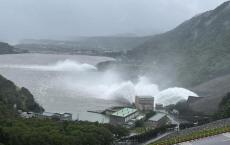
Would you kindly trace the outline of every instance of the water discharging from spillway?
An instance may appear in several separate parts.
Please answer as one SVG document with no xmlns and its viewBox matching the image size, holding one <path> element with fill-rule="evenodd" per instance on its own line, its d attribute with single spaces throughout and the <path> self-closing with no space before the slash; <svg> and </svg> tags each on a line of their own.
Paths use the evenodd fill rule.
<svg viewBox="0 0 230 145">
<path fill-rule="evenodd" d="M 105 72 L 98 72 L 96 67 L 93 65 L 85 63 L 81 63 L 71 60 L 66 59 L 62 61 L 57 61 L 56 63 L 47 65 L 15 65 L 1 65 L 0 68 L 13 68 L 29 70 L 33 71 L 52 72 L 58 72 L 62 75 L 59 75 L 52 80 L 51 80 L 49 84 L 45 84 L 44 89 L 51 86 L 59 90 L 74 92 L 79 95 L 101 99 L 110 100 L 122 101 L 130 103 L 134 101 L 135 96 L 155 96 L 155 102 L 164 104 L 166 105 L 175 103 L 181 100 L 187 99 L 188 96 L 198 96 L 195 93 L 183 88 L 179 88 L 175 87 L 163 90 L 159 90 L 158 86 L 149 81 L 147 77 L 143 76 L 139 77 L 137 82 L 122 80 L 118 73 L 109 70 Z"/>
<path fill-rule="evenodd" d="M 196 94 L 188 90 L 181 88 L 171 88 L 164 90 L 159 90 L 158 85 L 153 83 L 146 76 L 140 76 L 136 81 L 126 80 L 122 79 L 119 73 L 110 70 L 103 72 L 98 71 L 95 65 L 100 62 L 111 60 L 111 58 L 98 57 L 94 56 L 63 55 L 45 54 L 19 54 L 15 55 L 4 55 L 0 57 L 0 73 L 10 80 L 14 81 L 19 86 L 28 88 L 32 93 L 37 101 L 49 112 L 72 112 L 75 118 L 80 117 L 81 120 L 97 121 L 101 121 L 105 119 L 104 117 L 97 114 L 88 113 L 87 110 L 102 110 L 114 106 L 121 105 L 120 102 L 131 103 L 133 102 L 136 95 L 150 95 L 155 97 L 155 102 L 158 103 L 168 104 L 175 103 L 181 99 L 185 99 L 189 96 L 197 96 Z"/>
</svg>

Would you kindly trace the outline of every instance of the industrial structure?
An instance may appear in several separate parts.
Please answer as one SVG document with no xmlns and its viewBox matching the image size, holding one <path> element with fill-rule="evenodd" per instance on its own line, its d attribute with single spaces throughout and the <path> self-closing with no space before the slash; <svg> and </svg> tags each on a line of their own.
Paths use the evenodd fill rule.
<svg viewBox="0 0 230 145">
<path fill-rule="evenodd" d="M 166 114 L 162 113 L 158 113 L 153 116 L 154 117 L 149 118 L 146 124 L 150 127 L 154 128 L 166 125 L 166 124 L 170 123 L 170 119 Z"/>
<path fill-rule="evenodd" d="M 27 112 L 25 112 L 19 111 L 20 116 L 24 118 L 31 118 L 46 119 L 60 120 L 63 121 L 72 121 L 72 114 L 70 113 L 62 113 L 64 114 L 58 113 L 45 112 L 41 113 Z"/>
<path fill-rule="evenodd" d="M 189 96 L 187 100 L 187 104 L 189 105 L 195 103 L 195 102 L 200 100 L 204 98 L 205 97 L 199 97 L 193 96 Z"/>
<path fill-rule="evenodd" d="M 135 99 L 135 105 L 138 110 L 143 111 L 153 111 L 154 109 L 154 97 L 150 96 L 136 96 Z"/>
<path fill-rule="evenodd" d="M 129 108 L 124 108 L 110 115 L 110 123 L 114 125 L 122 125 L 126 123 L 132 119 L 136 118 L 139 114 L 137 109 Z"/>
<path fill-rule="evenodd" d="M 158 110 L 163 110 L 164 109 L 164 105 L 162 104 L 157 103 L 156 105 L 155 103 L 155 109 Z"/>
</svg>

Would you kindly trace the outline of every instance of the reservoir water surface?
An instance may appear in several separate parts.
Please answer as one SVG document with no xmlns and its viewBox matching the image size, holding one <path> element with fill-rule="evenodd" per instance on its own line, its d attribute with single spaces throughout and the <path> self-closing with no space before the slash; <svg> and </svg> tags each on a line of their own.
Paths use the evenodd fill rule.
<svg viewBox="0 0 230 145">
<path fill-rule="evenodd" d="M 13 54 L 9 55 L 0 55 L 0 74 L 1 74 L 10 80 L 14 81 L 18 86 L 27 88 L 31 91 L 38 103 L 44 107 L 46 111 L 51 112 L 68 112 L 73 113 L 73 117 L 76 119 L 94 121 L 105 122 L 109 119 L 101 115 L 87 112 L 87 110 L 101 110 L 112 106 L 119 105 L 116 101 L 111 101 L 113 100 L 103 98 L 104 93 L 102 96 L 98 96 L 98 92 L 100 89 L 92 87 L 92 82 L 93 81 L 87 81 L 87 79 L 95 79 L 96 83 L 102 74 L 96 70 L 95 65 L 103 61 L 112 60 L 112 58 L 103 57 L 95 56 L 71 55 L 38 54 Z M 89 85 L 89 89 L 85 87 Z M 93 92 L 96 92 L 94 96 Z"/>
</svg>

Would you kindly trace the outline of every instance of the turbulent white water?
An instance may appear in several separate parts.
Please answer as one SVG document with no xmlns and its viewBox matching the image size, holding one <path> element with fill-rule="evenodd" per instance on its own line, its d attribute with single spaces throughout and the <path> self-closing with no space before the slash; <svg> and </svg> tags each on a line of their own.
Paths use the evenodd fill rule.
<svg viewBox="0 0 230 145">
<path fill-rule="evenodd" d="M 11 68 L 28 69 L 40 71 L 78 71 L 84 71 L 97 70 L 97 68 L 95 66 L 87 64 L 88 63 L 81 63 L 77 62 L 67 59 L 63 61 L 58 61 L 57 63 L 48 65 L 4 65 L 0 66 L 0 68 Z"/>
<path fill-rule="evenodd" d="M 118 73 L 113 72 L 109 70 L 103 73 L 94 72 L 98 69 L 94 66 L 86 63 L 81 63 L 71 60 L 67 59 L 63 61 L 59 61 L 54 64 L 42 65 L 4 65 L 0 66 L 0 68 L 12 68 L 25 69 L 39 71 L 54 71 L 69 72 L 70 74 L 62 76 L 63 77 L 56 78 L 56 88 L 74 91 L 78 92 L 82 96 L 93 97 L 101 99 L 112 100 L 117 100 L 121 99 L 122 101 L 126 101 L 130 103 L 134 102 L 135 96 L 154 96 L 157 103 L 162 103 L 166 105 L 178 102 L 179 101 L 185 99 L 189 96 L 197 96 L 196 94 L 190 91 L 183 88 L 177 88 L 175 87 L 160 91 L 157 85 L 150 82 L 145 76 L 141 76 L 137 82 L 127 81 L 121 79 Z"/>
<path fill-rule="evenodd" d="M 190 96 L 198 97 L 199 96 L 195 93 L 191 91 L 184 88 L 172 87 L 174 88 L 169 88 L 165 90 L 160 91 L 160 92 L 155 95 L 156 101 L 156 102 L 163 103 L 165 105 L 174 104 L 181 100 L 185 100 Z"/>
<path fill-rule="evenodd" d="M 115 72 L 111 70 L 107 70 L 106 72 L 99 72 L 95 66 L 97 63 L 111 59 L 109 58 L 86 56 L 60 55 L 36 54 L 20 54 L 18 55 L 4 55 L 0 56 L 0 73 L 20 86 L 23 86 L 29 89 L 35 97 L 37 101 L 45 107 L 46 111 L 57 112 L 70 112 L 74 114 L 74 117 L 80 116 L 80 119 L 92 121 L 101 121 L 106 118 L 100 117 L 96 114 L 89 114 L 86 110 L 102 110 L 112 106 L 121 105 L 120 102 L 132 103 L 136 95 L 141 96 L 154 96 L 156 103 L 170 104 L 175 103 L 182 99 L 187 99 L 188 96 L 197 96 L 196 94 L 188 90 L 181 88 L 171 88 L 164 90 L 159 90 L 158 86 L 150 81 L 146 76 L 140 76 L 136 81 L 124 80 L 120 77 L 119 72 Z"/>
</svg>

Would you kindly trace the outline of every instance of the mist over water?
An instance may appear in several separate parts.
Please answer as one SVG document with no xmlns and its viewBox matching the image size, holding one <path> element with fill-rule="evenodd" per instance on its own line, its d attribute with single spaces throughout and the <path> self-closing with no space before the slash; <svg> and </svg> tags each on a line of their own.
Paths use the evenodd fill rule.
<svg viewBox="0 0 230 145">
<path fill-rule="evenodd" d="M 73 113 L 73 118 L 79 118 L 82 120 L 97 121 L 101 122 L 108 121 L 108 118 L 99 114 L 95 114 L 87 112 L 89 110 L 102 110 L 112 106 L 119 106 L 125 104 L 129 104 L 133 102 L 136 95 L 141 96 L 155 96 L 155 103 L 162 103 L 166 105 L 170 103 L 175 103 L 181 99 L 186 99 L 189 95 L 198 96 L 194 93 L 182 88 L 171 88 L 164 90 L 159 90 L 158 85 L 153 83 L 145 76 L 140 76 L 133 80 L 126 80 L 122 78 L 120 72 L 112 71 L 113 69 L 102 72 L 97 70 L 96 65 L 97 64 L 104 61 L 114 60 L 110 58 L 93 56 L 71 55 L 38 54 L 17 54 L 15 55 L 2 55 L 0 58 L 0 74 L 13 81 L 19 86 L 28 88 L 32 93 L 37 101 L 49 112 L 58 112 L 62 113 L 67 112 Z"/>
<path fill-rule="evenodd" d="M 154 96 L 157 103 L 161 103 L 166 105 L 170 104 L 175 103 L 181 100 L 187 99 L 188 96 L 196 96 L 198 95 L 186 89 L 180 88 L 175 87 L 164 90 L 159 90 L 157 84 L 153 84 L 148 78 L 144 76 L 140 76 L 135 82 L 130 80 L 124 80 L 120 77 L 119 73 L 114 71 L 108 70 L 104 72 L 98 72 L 96 66 L 86 63 L 81 63 L 70 59 L 66 59 L 61 61 L 60 60 L 55 63 L 51 64 L 43 65 L 32 65 L 34 64 L 26 65 L 15 64 L 13 65 L 1 65 L 0 68 L 9 68 L 22 69 L 34 71 L 61 72 L 67 73 L 58 77 L 53 80 L 56 84 L 50 84 L 47 86 L 51 85 L 59 90 L 77 92 L 78 95 L 83 96 L 107 100 L 112 100 L 124 103 L 133 103 L 136 96 Z M 74 97 L 79 97 L 77 96 L 71 96 Z"/>
<path fill-rule="evenodd" d="M 186 89 L 174 87 L 163 90 L 159 90 L 157 84 L 153 84 L 148 78 L 144 76 L 140 76 L 137 81 L 126 80 L 122 80 L 119 75 L 120 74 L 110 71 L 105 72 L 100 74 L 96 73 L 86 73 L 85 76 L 81 77 L 81 79 L 77 78 L 69 78 L 67 77 L 62 80 L 61 79 L 61 84 L 63 84 L 70 89 L 74 91 L 78 90 L 82 95 L 85 94 L 89 97 L 94 97 L 107 100 L 114 100 L 120 102 L 129 103 L 133 103 L 135 98 L 135 96 L 154 96 L 157 103 L 161 103 L 165 105 L 177 103 L 178 101 L 187 99 L 189 95 L 190 96 L 198 96 L 198 95 Z M 90 77 L 87 76 L 90 75 Z"/>
<path fill-rule="evenodd" d="M 136 95 L 147 96 L 153 96 L 159 92 L 157 85 L 149 83 L 146 77 L 140 77 L 138 81 L 135 84 L 133 81 L 127 80 L 122 80 L 119 75 L 113 72 L 109 71 L 106 72 L 100 74 L 96 73 L 85 74 L 87 75 L 82 77 L 82 79 L 76 78 L 69 78 L 67 77 L 62 80 L 61 79 L 61 83 L 68 87 L 69 89 L 74 90 L 72 91 L 77 90 L 83 94 L 87 94 L 87 96 L 94 97 L 107 100 L 115 100 L 121 102 L 121 101 L 125 103 L 131 103 L 133 102 Z M 90 75 L 90 77 L 87 76 Z"/>
<path fill-rule="evenodd" d="M 81 63 L 77 62 L 67 59 L 63 61 L 59 61 L 54 64 L 46 65 L 4 65 L 0 66 L 0 68 L 11 68 L 28 69 L 40 71 L 74 71 L 80 71 L 97 70 L 97 68 L 95 66 L 84 63 Z"/>
</svg>

